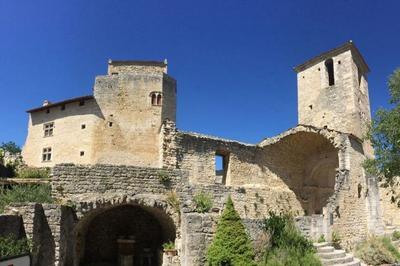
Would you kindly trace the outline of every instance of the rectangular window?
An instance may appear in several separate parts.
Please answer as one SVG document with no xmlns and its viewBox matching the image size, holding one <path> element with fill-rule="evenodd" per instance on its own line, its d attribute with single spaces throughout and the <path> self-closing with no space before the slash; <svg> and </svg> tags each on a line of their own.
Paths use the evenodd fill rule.
<svg viewBox="0 0 400 266">
<path fill-rule="evenodd" d="M 229 156 L 229 152 L 223 152 L 217 151 L 215 155 L 215 169 L 216 179 L 216 183 L 222 184 L 226 184 L 227 174 L 228 174 Z"/>
<path fill-rule="evenodd" d="M 43 148 L 42 159 L 43 162 L 47 162 L 51 161 L 52 155 L 52 148 L 48 147 L 47 148 Z"/>
<path fill-rule="evenodd" d="M 79 106 L 84 106 L 85 105 L 85 101 L 84 100 L 80 100 L 82 101 L 79 101 Z"/>
<path fill-rule="evenodd" d="M 54 122 L 50 122 L 52 123 L 48 123 L 44 124 L 44 137 L 46 137 L 53 136 Z"/>
</svg>

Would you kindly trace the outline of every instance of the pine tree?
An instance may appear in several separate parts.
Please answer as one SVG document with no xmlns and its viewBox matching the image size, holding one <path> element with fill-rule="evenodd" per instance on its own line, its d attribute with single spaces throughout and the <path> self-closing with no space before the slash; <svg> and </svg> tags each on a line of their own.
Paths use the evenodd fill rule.
<svg viewBox="0 0 400 266">
<path fill-rule="evenodd" d="M 230 196 L 229 196 L 223 213 L 218 223 L 215 236 L 207 252 L 207 257 L 208 265 L 213 266 L 245 266 L 255 265 L 254 260 L 254 251 L 252 245 L 239 215 L 234 208 L 234 206 Z"/>
</svg>

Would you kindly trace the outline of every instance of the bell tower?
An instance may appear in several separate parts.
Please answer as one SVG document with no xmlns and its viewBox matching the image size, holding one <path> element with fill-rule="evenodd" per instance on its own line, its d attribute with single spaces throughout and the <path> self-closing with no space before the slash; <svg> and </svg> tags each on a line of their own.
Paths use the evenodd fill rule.
<svg viewBox="0 0 400 266">
<path fill-rule="evenodd" d="M 350 133 L 361 139 L 365 134 L 367 127 L 371 120 L 367 75 L 369 68 L 361 54 L 351 40 L 343 45 L 334 49 L 319 55 L 294 68 L 297 73 L 298 93 L 298 124 L 310 125 L 322 128 L 325 127 L 346 133 Z"/>
</svg>

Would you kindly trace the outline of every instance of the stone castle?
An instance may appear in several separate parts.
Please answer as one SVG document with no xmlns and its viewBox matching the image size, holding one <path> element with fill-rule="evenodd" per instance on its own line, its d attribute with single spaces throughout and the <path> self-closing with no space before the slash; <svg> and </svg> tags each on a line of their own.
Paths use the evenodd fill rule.
<svg viewBox="0 0 400 266">
<path fill-rule="evenodd" d="M 273 138 L 268 138 L 254 145 L 200 134 L 179 131 L 175 126 L 177 89 L 176 81 L 167 74 L 167 62 L 141 61 L 108 61 L 108 75 L 96 77 L 93 95 L 53 103 L 45 101 L 43 106 L 27 111 L 30 115 L 28 133 L 22 156 L 28 165 L 38 167 L 52 167 L 52 194 L 59 204 L 15 204 L 8 207 L 8 211 L 22 216 L 26 233 L 31 236 L 37 249 L 34 258 L 34 265 L 114 265 L 125 255 L 133 255 L 136 265 L 204 265 L 206 249 L 214 234 L 217 220 L 230 194 L 252 239 L 256 242 L 261 229 L 260 224 L 269 211 L 288 211 L 294 214 L 297 222 L 305 234 L 314 239 L 322 235 L 329 240 L 333 232 L 340 235 L 345 246 L 350 248 L 369 234 L 382 234 L 385 221 L 399 221 L 400 217 L 382 201 L 376 177 L 364 173 L 361 163 L 373 153 L 371 145 L 362 138 L 371 119 L 367 80 L 368 66 L 357 48 L 351 41 L 339 47 L 319 55 L 296 67 L 298 86 L 298 125 Z M 196 212 L 195 196 L 202 192 L 208 193 L 213 201 L 213 208 L 205 214 Z M 178 253 L 168 257 L 162 251 L 162 243 L 173 241 Z"/>
</svg>

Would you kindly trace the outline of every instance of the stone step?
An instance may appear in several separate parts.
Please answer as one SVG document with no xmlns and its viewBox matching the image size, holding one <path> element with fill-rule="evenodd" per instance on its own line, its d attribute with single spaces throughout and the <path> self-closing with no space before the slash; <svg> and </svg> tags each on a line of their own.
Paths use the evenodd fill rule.
<svg viewBox="0 0 400 266">
<path fill-rule="evenodd" d="M 330 253 L 334 251 L 335 249 L 331 246 L 323 246 L 321 247 L 317 247 L 317 252 L 320 253 Z"/>
<path fill-rule="evenodd" d="M 322 242 L 320 243 L 313 243 L 313 246 L 316 248 L 330 246 L 330 243 L 328 242 Z"/>
<path fill-rule="evenodd" d="M 347 263 L 334 265 L 335 266 L 360 266 L 362 265 L 359 259 L 355 258 L 353 258 L 353 261 Z"/>
<path fill-rule="evenodd" d="M 327 259 L 342 258 L 346 256 L 346 252 L 343 250 L 334 250 L 333 252 L 325 253 L 318 253 L 318 256 L 322 259 Z"/>
<path fill-rule="evenodd" d="M 333 265 L 340 265 L 352 262 L 354 261 L 354 257 L 352 255 L 348 254 L 346 254 L 346 256 L 341 258 L 325 259 L 321 259 L 321 261 L 322 265 L 326 266 Z"/>
</svg>

